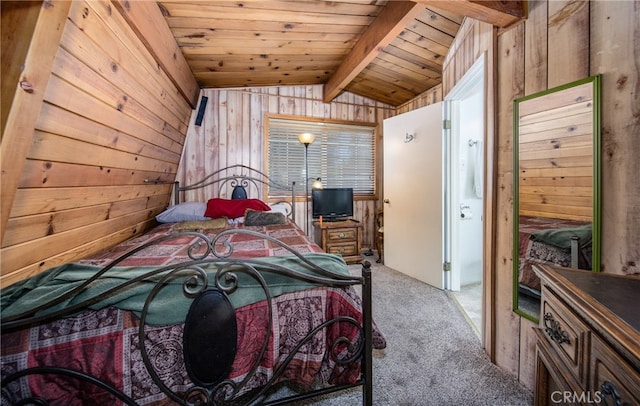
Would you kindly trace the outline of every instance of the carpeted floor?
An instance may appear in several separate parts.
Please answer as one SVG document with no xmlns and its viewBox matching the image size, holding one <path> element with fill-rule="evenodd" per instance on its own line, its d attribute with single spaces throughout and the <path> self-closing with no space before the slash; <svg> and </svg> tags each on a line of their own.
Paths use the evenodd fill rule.
<svg viewBox="0 0 640 406">
<path fill-rule="evenodd" d="M 387 339 L 387 349 L 374 351 L 374 405 L 420 405 L 511 406 L 532 404 L 532 393 L 511 376 L 490 362 L 477 336 L 451 297 L 446 293 L 375 262 L 375 257 L 367 257 L 373 264 L 373 277 L 374 319 Z M 360 389 L 331 395 L 324 398 L 298 404 L 325 406 L 359 405 L 362 401 Z M 352 272 L 359 272 L 360 265 L 351 265 Z"/>
</svg>

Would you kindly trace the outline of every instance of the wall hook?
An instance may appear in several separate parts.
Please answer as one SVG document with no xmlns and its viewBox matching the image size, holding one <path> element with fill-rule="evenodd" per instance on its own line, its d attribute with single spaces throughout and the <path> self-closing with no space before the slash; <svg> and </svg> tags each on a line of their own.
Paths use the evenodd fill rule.
<svg viewBox="0 0 640 406">
<path fill-rule="evenodd" d="M 416 139 L 414 134 L 406 133 L 404 141 L 406 143 L 408 143 Z"/>
</svg>

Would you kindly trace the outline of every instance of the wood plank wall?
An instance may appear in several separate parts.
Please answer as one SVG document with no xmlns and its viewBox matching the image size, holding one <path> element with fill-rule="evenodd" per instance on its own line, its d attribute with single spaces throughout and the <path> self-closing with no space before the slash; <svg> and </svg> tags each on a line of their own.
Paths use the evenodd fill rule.
<svg viewBox="0 0 640 406">
<path fill-rule="evenodd" d="M 495 153 L 493 159 L 487 156 L 488 171 L 495 170 L 486 184 L 495 190 L 487 194 L 495 199 L 492 210 L 494 214 L 492 238 L 486 254 L 491 256 L 491 267 L 486 269 L 485 280 L 494 292 L 489 292 L 490 305 L 485 301 L 486 318 L 492 319 L 493 342 L 485 342 L 486 349 L 496 364 L 519 378 L 526 385 L 532 388 L 534 380 L 534 339 L 532 333 L 533 323 L 515 314 L 512 309 L 513 265 L 512 249 L 513 229 L 511 214 L 513 209 L 513 149 L 513 99 L 597 74 L 603 74 L 602 93 L 603 104 L 602 119 L 602 220 L 602 271 L 620 274 L 640 273 L 640 253 L 636 239 L 640 229 L 640 182 L 634 179 L 640 171 L 640 161 L 635 158 L 640 149 L 640 121 L 638 96 L 640 40 L 637 34 L 640 30 L 640 10 L 635 2 L 616 1 L 601 2 L 529 0 L 528 20 L 521 24 L 498 33 L 495 60 L 495 111 L 487 115 L 488 120 L 495 119 L 495 136 L 487 139 L 487 150 Z M 456 38 L 456 46 L 447 57 L 443 77 L 444 98 L 480 50 L 491 44 L 478 45 L 484 36 L 480 22 L 468 25 L 466 20 Z"/>
<path fill-rule="evenodd" d="M 192 110 L 190 103 L 172 77 L 165 73 L 122 15 L 110 1 L 72 1 L 60 41 L 55 44 L 53 66 L 42 74 L 47 76 L 43 102 L 34 106 L 36 119 L 31 131 L 19 135 L 31 140 L 25 159 L 18 157 L 3 163 L 3 172 L 6 165 L 24 165 L 7 222 L 2 243 L 1 284 L 6 285 L 56 265 L 77 259 L 137 235 L 155 223 L 154 216 L 166 207 L 170 196 Z M 2 58 L 3 69 L 21 60 L 9 61 Z M 2 147 L 9 141 L 6 129 Z M 165 24 L 158 9 L 158 23 Z"/>
<path fill-rule="evenodd" d="M 640 273 L 640 250 L 636 241 L 640 228 L 640 161 L 635 156 L 640 150 L 639 74 L 638 69 L 640 18 L 637 2 L 619 1 L 595 2 L 530 0 L 527 21 L 494 36 L 491 27 L 467 19 L 444 63 L 443 85 L 394 110 L 345 92 L 330 104 L 322 103 L 322 87 L 311 86 L 233 90 L 204 90 L 210 104 L 202 127 L 189 126 L 181 165 L 177 169 L 192 108 L 173 82 L 163 73 L 122 17 L 108 2 L 73 2 L 53 66 L 46 91 L 35 88 L 34 95 L 42 94 L 45 103 L 37 103 L 35 130 L 26 135 L 32 139 L 3 239 L 0 283 L 4 285 L 60 263 L 74 259 L 142 232 L 153 216 L 169 202 L 170 186 L 161 182 L 172 181 L 175 173 L 182 182 L 193 180 L 206 171 L 235 163 L 247 163 L 261 169 L 263 160 L 263 122 L 265 113 L 291 114 L 382 123 L 382 119 L 441 100 L 483 52 L 488 63 L 488 101 L 497 107 L 487 112 L 487 198 L 494 200 L 484 209 L 489 238 L 485 261 L 486 328 L 485 347 L 497 365 L 517 376 L 525 385 L 533 386 L 533 324 L 512 312 L 512 138 L 512 99 L 599 73 L 603 75 L 602 150 L 602 270 L 620 274 Z M 357 214 L 366 225 L 365 245 L 372 245 L 372 215 L 380 203 L 382 192 L 375 201 L 358 202 Z M 2 58 L 2 72 L 12 72 L 6 58 Z M 379 150 L 378 170 L 381 175 L 383 158 Z M 12 120 L 3 110 L 3 126 Z M 2 103 L 7 99 L 3 82 Z M 4 131 L 2 149 L 8 143 Z M 379 147 L 383 135 L 378 133 Z"/>
<path fill-rule="evenodd" d="M 201 126 L 195 126 L 192 122 L 189 128 L 182 159 L 176 179 L 182 184 L 190 184 L 200 179 L 205 175 L 221 168 L 236 164 L 242 164 L 267 172 L 264 163 L 265 147 L 264 122 L 266 114 L 277 114 L 319 118 L 365 122 L 378 124 L 377 133 L 377 172 L 379 184 L 381 184 L 382 168 L 382 121 L 396 113 L 394 107 L 345 92 L 330 103 L 323 103 L 323 85 L 301 86 L 262 87 L 235 89 L 204 89 L 200 95 L 208 98 Z M 374 247 L 373 232 L 373 222 L 376 209 L 380 206 L 381 190 L 375 199 L 355 200 L 354 217 L 364 225 L 362 246 L 366 249 Z M 201 189 L 188 192 L 183 199 L 189 201 L 206 201 L 215 191 Z M 296 205 L 297 223 L 304 229 L 304 218 L 305 204 L 303 199 L 299 199 Z"/>
</svg>

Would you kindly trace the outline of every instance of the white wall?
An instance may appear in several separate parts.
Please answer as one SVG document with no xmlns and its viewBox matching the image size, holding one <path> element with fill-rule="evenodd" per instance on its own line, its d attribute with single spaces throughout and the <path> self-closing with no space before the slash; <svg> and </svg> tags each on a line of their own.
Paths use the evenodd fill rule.
<svg viewBox="0 0 640 406">
<path fill-rule="evenodd" d="M 457 158 L 458 160 L 457 173 L 452 174 L 458 177 L 457 191 L 459 204 L 455 205 L 458 221 L 457 246 L 457 260 L 461 269 L 460 280 L 461 286 L 482 282 L 482 252 L 483 248 L 482 239 L 482 180 L 484 163 L 482 157 L 484 129 L 483 118 L 483 96 L 480 88 L 473 95 L 458 102 L 461 119 L 459 123 Z M 477 194 L 474 186 L 477 181 L 479 188 Z M 469 145 L 470 140 L 478 142 L 473 145 Z M 466 217 L 461 217 L 461 211 Z"/>
</svg>

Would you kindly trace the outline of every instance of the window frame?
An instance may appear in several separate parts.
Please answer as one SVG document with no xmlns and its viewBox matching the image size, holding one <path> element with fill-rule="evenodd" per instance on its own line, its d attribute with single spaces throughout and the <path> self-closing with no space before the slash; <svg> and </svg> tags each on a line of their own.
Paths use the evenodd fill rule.
<svg viewBox="0 0 640 406">
<path fill-rule="evenodd" d="M 378 124 L 373 122 L 368 122 L 345 120 L 329 119 L 301 116 L 274 114 L 265 114 L 264 127 L 264 172 L 278 184 L 287 184 L 282 179 L 272 174 L 270 162 L 270 131 L 272 119 L 295 122 L 294 125 L 300 123 L 305 129 L 299 132 L 313 132 L 312 126 L 321 126 L 327 124 L 341 126 L 351 126 L 371 128 L 371 141 L 370 145 L 371 157 L 371 172 L 370 176 L 371 188 L 370 192 L 358 190 L 354 186 L 354 199 L 358 200 L 363 199 L 375 199 L 377 195 L 378 180 L 377 150 L 378 128 Z M 309 156 L 309 166 L 310 177 L 320 177 L 324 187 L 351 187 L 351 186 L 327 184 L 326 179 L 322 177 L 321 173 L 326 173 L 326 170 L 321 170 L 319 176 L 314 175 L 320 171 L 313 171 L 313 158 L 311 154 Z M 299 192 L 304 191 L 306 185 L 303 174 L 300 178 L 290 180 L 296 182 L 296 195 L 304 199 L 305 194 Z M 301 172 L 304 172 L 304 161 L 305 151 L 304 147 L 297 139 L 297 131 L 294 142 L 300 146 L 298 160 L 302 166 Z M 270 199 L 285 197 L 290 191 L 279 191 L 273 194 L 268 186 L 265 195 Z M 316 144 L 323 141 L 316 134 L 316 138 L 309 148 L 319 145 L 323 145 L 326 149 L 327 144 Z M 309 189 L 314 180 L 309 179 Z M 310 123 L 309 127 L 305 126 L 304 123 Z M 327 165 L 327 162 L 319 166 Z M 287 179 L 292 179 L 288 175 Z"/>
</svg>

